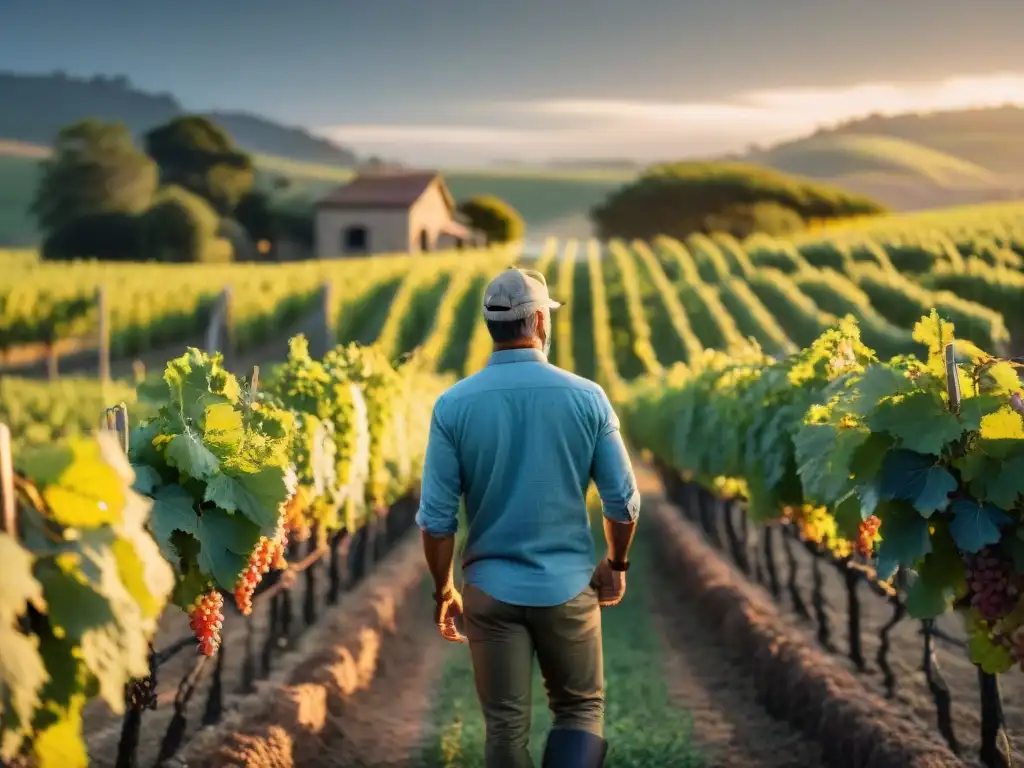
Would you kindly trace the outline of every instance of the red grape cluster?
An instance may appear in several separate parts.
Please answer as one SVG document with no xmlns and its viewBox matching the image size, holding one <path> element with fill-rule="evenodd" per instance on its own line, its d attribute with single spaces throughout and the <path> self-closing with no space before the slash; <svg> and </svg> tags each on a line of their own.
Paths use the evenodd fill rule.
<svg viewBox="0 0 1024 768">
<path fill-rule="evenodd" d="M 281 525 L 278 529 L 277 535 L 275 541 L 276 546 L 273 560 L 270 566 L 275 570 L 281 570 L 287 567 L 286 552 L 288 541 L 288 530 L 285 526 Z"/>
<path fill-rule="evenodd" d="M 264 574 L 269 571 L 276 554 L 276 540 L 265 537 L 261 537 L 251 554 L 247 566 L 239 576 L 235 584 L 233 592 L 236 605 L 238 609 L 243 615 L 248 616 L 252 614 L 252 597 Z"/>
<path fill-rule="evenodd" d="M 876 516 L 872 515 L 861 523 L 859 527 L 856 540 L 854 544 L 854 548 L 857 553 L 867 558 L 872 556 L 876 538 L 881 525 L 880 519 Z"/>
<path fill-rule="evenodd" d="M 223 597 L 219 591 L 211 589 L 197 598 L 188 611 L 190 626 L 198 642 L 198 652 L 208 657 L 215 655 L 220 645 L 224 617 L 222 612 L 223 604 Z"/>
<path fill-rule="evenodd" d="M 1009 614 L 1016 605 L 1019 597 L 1019 592 L 1013 576 L 1013 570 L 1009 563 L 1002 560 L 994 548 L 988 547 L 976 554 L 968 555 L 965 560 L 966 570 L 966 578 L 970 603 L 986 621 L 995 621 Z"/>
</svg>

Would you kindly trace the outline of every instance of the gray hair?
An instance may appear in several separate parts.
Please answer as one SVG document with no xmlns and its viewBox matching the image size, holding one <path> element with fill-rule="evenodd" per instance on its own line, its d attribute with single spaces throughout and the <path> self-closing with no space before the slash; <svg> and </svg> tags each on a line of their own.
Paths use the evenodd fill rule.
<svg viewBox="0 0 1024 768">
<path fill-rule="evenodd" d="M 492 320 L 486 320 L 487 327 L 493 341 L 499 344 L 509 343 L 525 339 L 535 338 L 538 334 L 538 311 L 533 311 L 520 319 L 496 321 Z M 549 325 L 550 312 L 542 309 Z"/>
</svg>

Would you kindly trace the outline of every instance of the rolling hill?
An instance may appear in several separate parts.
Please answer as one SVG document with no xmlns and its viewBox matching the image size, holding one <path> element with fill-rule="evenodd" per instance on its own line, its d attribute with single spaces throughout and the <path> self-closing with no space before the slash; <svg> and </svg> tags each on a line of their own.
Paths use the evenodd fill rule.
<svg viewBox="0 0 1024 768">
<path fill-rule="evenodd" d="M 875 115 L 817 131 L 813 135 L 749 152 L 739 159 L 822 180 L 874 198 L 894 209 L 903 210 L 1013 199 L 1024 182 L 1024 146 L 1019 138 L 1024 132 L 1024 109 L 1015 107 L 1000 108 L 886 116 Z"/>
<path fill-rule="evenodd" d="M 1017 177 L 1024 175 L 1024 106 L 1007 105 L 1001 107 L 890 115 L 872 115 L 846 122 L 826 132 L 838 135 L 883 135 L 907 140 L 932 149 L 950 154 L 999 174 Z"/>
<path fill-rule="evenodd" d="M 895 174 L 945 187 L 956 188 L 988 187 L 999 186 L 1000 180 L 995 173 L 961 158 L 903 139 L 881 135 L 855 134 L 826 134 L 777 146 L 767 151 L 749 156 L 752 161 L 789 173 L 817 178 L 836 178 L 855 174 L 874 173 Z"/>
<path fill-rule="evenodd" d="M 150 129 L 188 112 L 172 95 L 148 93 L 135 89 L 126 77 L 75 78 L 62 73 L 44 74 L 27 74 L 0 72 L 0 139 L 48 146 L 61 127 L 86 117 L 123 122 L 135 135 L 140 136 Z M 244 113 L 213 111 L 204 115 L 229 131 L 243 147 L 252 152 L 274 154 L 308 162 L 353 165 L 358 161 L 355 154 L 299 127 L 287 126 L 265 118 Z"/>
</svg>

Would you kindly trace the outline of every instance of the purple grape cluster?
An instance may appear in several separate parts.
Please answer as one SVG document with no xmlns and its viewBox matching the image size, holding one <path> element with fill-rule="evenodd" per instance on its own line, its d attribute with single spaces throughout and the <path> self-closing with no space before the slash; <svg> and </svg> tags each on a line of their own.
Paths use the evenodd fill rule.
<svg viewBox="0 0 1024 768">
<path fill-rule="evenodd" d="M 1005 616 L 1013 610 L 1017 603 L 1019 595 L 1011 566 L 1000 558 L 997 552 L 991 548 L 985 548 L 978 553 L 967 557 L 965 561 L 967 586 L 971 606 L 978 610 L 982 618 L 988 621 L 995 621 Z"/>
</svg>

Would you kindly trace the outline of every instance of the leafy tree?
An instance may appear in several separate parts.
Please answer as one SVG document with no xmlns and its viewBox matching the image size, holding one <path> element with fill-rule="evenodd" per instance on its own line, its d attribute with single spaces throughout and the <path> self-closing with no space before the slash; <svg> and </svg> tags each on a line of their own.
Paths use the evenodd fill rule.
<svg viewBox="0 0 1024 768">
<path fill-rule="evenodd" d="M 59 232 L 66 234 L 77 219 L 113 214 L 138 214 L 149 206 L 158 182 L 156 164 L 135 146 L 131 135 L 125 125 L 89 119 L 65 127 L 59 133 L 53 147 L 53 155 L 42 162 L 42 171 L 31 209 L 44 235 L 51 236 Z"/>
<path fill-rule="evenodd" d="M 255 174 L 252 158 L 237 146 L 229 134 L 207 118 L 199 116 L 186 116 L 177 118 L 148 132 L 145 137 L 146 149 L 159 166 L 161 183 L 179 186 L 205 199 L 222 216 L 232 212 L 243 197 L 253 186 Z"/>
<path fill-rule="evenodd" d="M 143 215 L 141 225 L 142 249 L 147 258 L 160 261 L 177 262 L 218 262 L 231 261 L 233 254 L 229 243 L 217 237 L 220 220 L 217 214 L 203 198 L 183 188 L 172 185 L 161 190 L 153 206 Z"/>
<path fill-rule="evenodd" d="M 485 233 L 490 243 L 514 242 L 522 239 L 525 231 L 524 221 L 517 211 L 497 197 L 484 195 L 474 197 L 460 204 L 457 209 L 469 220 L 470 227 Z"/>
<path fill-rule="evenodd" d="M 845 192 L 837 188 L 755 166 L 737 163 L 677 163 L 654 166 L 633 182 L 617 190 L 590 214 L 600 236 L 649 239 L 661 234 L 682 238 L 697 232 L 727 231 L 739 237 L 756 231 L 788 231 L 808 220 L 838 218 L 883 212 L 884 208 L 870 199 Z"/>
<path fill-rule="evenodd" d="M 141 219 L 138 215 L 116 212 L 107 212 L 82 216 L 72 220 L 53 232 L 44 242 L 42 248 L 42 257 L 46 260 L 96 259 L 114 261 L 130 261 L 143 259 L 145 255 L 141 247 Z"/>
</svg>

